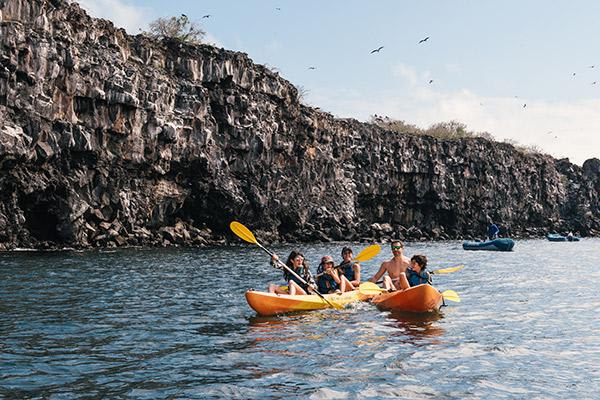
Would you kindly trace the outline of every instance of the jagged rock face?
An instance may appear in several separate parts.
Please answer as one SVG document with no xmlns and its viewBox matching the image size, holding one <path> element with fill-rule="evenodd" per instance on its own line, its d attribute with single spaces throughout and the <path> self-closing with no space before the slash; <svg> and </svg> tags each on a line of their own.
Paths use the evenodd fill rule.
<svg viewBox="0 0 600 400">
<path fill-rule="evenodd" d="M 539 234 L 548 229 L 573 229 L 585 235 L 600 231 L 600 160 L 588 160 L 583 168 L 547 156 L 518 154 L 512 146 L 479 139 L 448 141 L 393 133 L 353 120 L 341 120 L 300 104 L 295 87 L 265 67 L 254 64 L 246 55 L 206 46 L 190 46 L 173 41 L 157 42 L 142 36 L 131 37 L 105 20 L 91 19 L 77 5 L 61 0 L 0 0 L 0 248 L 188 244 L 222 243 L 231 219 L 245 223 L 265 240 L 356 240 L 362 237 L 453 238 L 482 233 L 490 218 L 521 234 Z"/>
</svg>

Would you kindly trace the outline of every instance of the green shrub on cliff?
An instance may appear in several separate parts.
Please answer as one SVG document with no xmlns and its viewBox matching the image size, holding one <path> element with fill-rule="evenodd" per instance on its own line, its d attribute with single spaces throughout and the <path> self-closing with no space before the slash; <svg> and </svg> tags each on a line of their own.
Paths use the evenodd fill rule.
<svg viewBox="0 0 600 400">
<path fill-rule="evenodd" d="M 200 44 L 205 35 L 205 31 L 202 30 L 196 22 L 190 21 L 186 15 L 182 14 L 180 17 L 160 18 L 153 21 L 149 24 L 149 32 L 144 32 L 147 34 L 158 39 L 169 38 L 177 39 L 187 43 Z"/>
<path fill-rule="evenodd" d="M 441 122 L 430 125 L 426 130 L 400 120 L 395 120 L 388 117 L 382 117 L 377 115 L 373 115 L 370 122 L 385 129 L 390 131 L 414 135 L 425 135 L 448 140 L 452 140 L 473 137 L 478 137 L 494 141 L 494 136 L 487 132 L 479 132 L 469 131 L 464 123 L 456 121 Z"/>
</svg>

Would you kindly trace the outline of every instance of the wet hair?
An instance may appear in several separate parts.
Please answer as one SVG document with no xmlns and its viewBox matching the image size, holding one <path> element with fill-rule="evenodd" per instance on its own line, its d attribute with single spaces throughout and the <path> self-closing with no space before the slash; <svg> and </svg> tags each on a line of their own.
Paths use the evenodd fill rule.
<svg viewBox="0 0 600 400">
<path fill-rule="evenodd" d="M 404 248 L 404 247 L 403 243 L 399 240 L 397 239 L 393 239 L 390 244 L 390 246 L 394 246 L 394 244 L 398 244 L 400 247 Z"/>
<path fill-rule="evenodd" d="M 427 263 L 427 257 L 424 255 L 415 255 L 411 257 L 411 262 L 414 262 L 418 264 L 421 268 L 421 270 L 422 270 L 426 269 Z"/>
<path fill-rule="evenodd" d="M 344 253 L 348 252 L 353 253 L 353 252 L 351 248 L 346 246 L 345 248 L 344 246 L 341 252 L 342 257 L 344 254 Z"/>
<path fill-rule="evenodd" d="M 308 270 L 308 265 L 304 256 L 300 251 L 296 250 L 292 250 L 288 257 L 287 262 L 286 260 L 286 265 L 291 268 L 293 267 L 293 260 L 298 256 L 304 257 L 303 258 L 303 267 Z"/>
</svg>

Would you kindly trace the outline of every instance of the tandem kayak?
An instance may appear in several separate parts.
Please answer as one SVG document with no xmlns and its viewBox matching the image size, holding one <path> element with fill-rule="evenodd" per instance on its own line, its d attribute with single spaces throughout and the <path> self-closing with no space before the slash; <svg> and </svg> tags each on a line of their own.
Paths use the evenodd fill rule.
<svg viewBox="0 0 600 400">
<path fill-rule="evenodd" d="M 443 296 L 439 291 L 429 284 L 421 284 L 407 289 L 403 291 L 399 291 L 388 293 L 384 292 L 376 296 L 372 299 L 372 303 L 376 305 L 379 309 L 422 313 L 436 311 L 443 305 Z"/>
<path fill-rule="evenodd" d="M 498 239 L 482 241 L 467 241 L 463 242 L 463 250 L 478 250 L 501 251 L 512 251 L 515 244 L 515 241 L 509 238 L 498 238 Z"/>
<path fill-rule="evenodd" d="M 580 239 L 579 237 L 573 236 L 565 236 L 558 234 L 551 234 L 551 233 L 547 235 L 547 240 L 555 242 L 577 241 L 581 240 Z"/>
<path fill-rule="evenodd" d="M 292 312 L 317 310 L 322 309 L 331 308 L 330 305 L 317 295 L 297 295 L 277 294 L 265 292 L 250 290 L 245 293 L 246 299 L 250 307 L 257 312 L 258 315 L 267 316 Z M 358 301 L 366 300 L 368 296 L 361 295 L 357 289 L 352 291 L 341 294 L 327 294 L 323 295 L 327 300 L 343 306 Z"/>
</svg>

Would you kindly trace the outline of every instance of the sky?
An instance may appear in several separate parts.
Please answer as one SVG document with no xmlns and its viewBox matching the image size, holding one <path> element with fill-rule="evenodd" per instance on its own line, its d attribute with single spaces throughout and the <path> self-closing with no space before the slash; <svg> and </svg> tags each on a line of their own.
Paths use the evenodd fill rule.
<svg viewBox="0 0 600 400">
<path fill-rule="evenodd" d="M 226 49 L 247 53 L 254 62 L 267 65 L 305 92 L 304 102 L 341 118 L 351 117 L 367 122 L 374 113 L 426 128 L 435 123 L 455 120 L 465 124 L 470 131 L 491 133 L 497 140 L 513 140 L 524 146 L 533 146 L 557 158 L 567 157 L 580 166 L 587 158 L 600 158 L 600 14 L 600 2 L 590 0 L 542 1 L 440 0 L 436 1 L 280 0 L 208 0 L 204 1 L 182 0 L 166 2 L 162 0 L 79 0 L 80 5 L 92 16 L 109 19 L 133 35 L 147 29 L 148 23 L 159 17 L 186 15 L 206 31 L 205 41 Z M 381 46 L 380 52 L 370 53 Z"/>
</svg>

